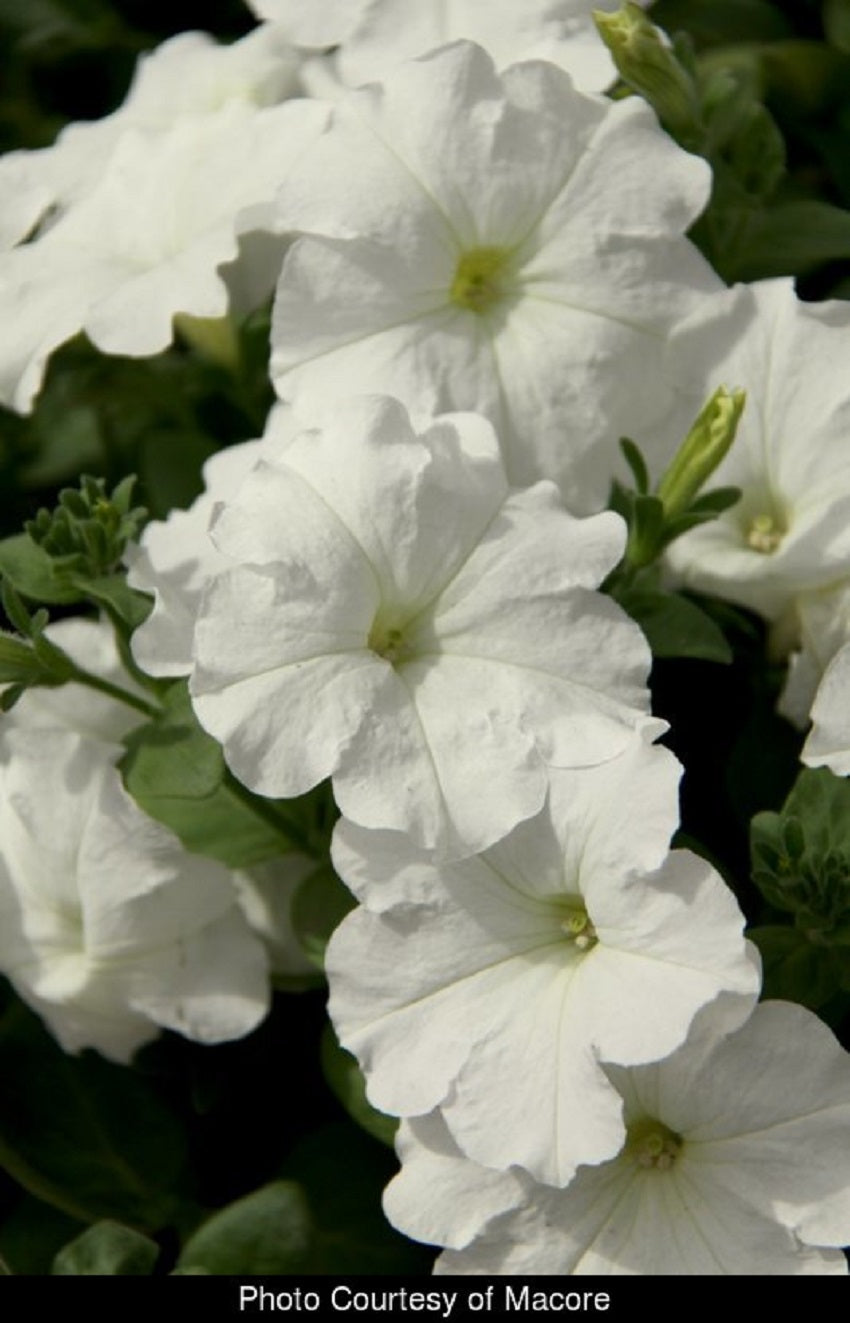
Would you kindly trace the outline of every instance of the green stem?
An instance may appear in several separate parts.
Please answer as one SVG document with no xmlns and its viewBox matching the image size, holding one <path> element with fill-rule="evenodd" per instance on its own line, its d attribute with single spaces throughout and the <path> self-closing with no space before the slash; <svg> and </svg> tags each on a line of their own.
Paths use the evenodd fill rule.
<svg viewBox="0 0 850 1323">
<path fill-rule="evenodd" d="M 77 667 L 74 667 L 73 673 L 69 678 L 70 682 L 78 683 L 103 693 L 124 704 L 133 708 L 150 717 L 155 717 L 160 714 L 160 710 L 142 698 L 121 687 Z"/>
<path fill-rule="evenodd" d="M 129 643 L 129 635 L 126 624 L 118 613 L 104 604 L 103 608 L 112 625 L 117 648 L 122 665 L 132 679 L 141 686 L 152 690 L 158 693 L 161 682 L 140 669 L 133 658 Z"/>
<path fill-rule="evenodd" d="M 314 847 L 307 834 L 282 814 L 280 810 L 271 802 L 253 794 L 228 771 L 225 778 L 225 783 L 235 798 L 258 817 L 286 842 L 288 848 L 294 846 L 304 853 L 316 858 L 323 858 L 322 854 Z"/>
</svg>

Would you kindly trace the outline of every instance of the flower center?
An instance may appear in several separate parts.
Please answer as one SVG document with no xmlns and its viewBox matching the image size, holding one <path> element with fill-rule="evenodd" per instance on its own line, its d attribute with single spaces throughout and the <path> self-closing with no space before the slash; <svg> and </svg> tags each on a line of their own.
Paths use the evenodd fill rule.
<svg viewBox="0 0 850 1323">
<path fill-rule="evenodd" d="M 450 289 L 450 300 L 458 306 L 476 313 L 483 313 L 506 293 L 504 277 L 509 254 L 506 250 L 495 247 L 480 247 L 461 254 Z"/>
<path fill-rule="evenodd" d="M 638 1167 L 648 1170 L 668 1171 L 673 1167 L 683 1146 L 683 1139 L 656 1118 L 642 1118 L 628 1127 L 626 1146 L 626 1151 Z"/>
<path fill-rule="evenodd" d="M 396 623 L 382 619 L 380 612 L 374 619 L 366 644 L 371 651 L 393 665 L 411 655 L 412 651 L 409 641 L 405 639 L 403 628 Z"/>
<path fill-rule="evenodd" d="M 752 518 L 745 536 L 747 545 L 753 550 L 763 554 L 771 554 L 778 549 L 787 531 L 783 521 L 775 515 L 764 512 L 756 515 Z"/>
<path fill-rule="evenodd" d="M 592 948 L 598 941 L 597 933 L 584 905 L 579 897 L 569 897 L 566 901 L 558 906 L 561 914 L 560 928 L 565 935 L 579 951 L 585 952 Z"/>
</svg>

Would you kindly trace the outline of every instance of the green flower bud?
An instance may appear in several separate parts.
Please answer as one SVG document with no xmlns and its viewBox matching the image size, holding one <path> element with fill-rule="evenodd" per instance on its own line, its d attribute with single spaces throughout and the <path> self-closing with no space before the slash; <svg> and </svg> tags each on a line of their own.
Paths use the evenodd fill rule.
<svg viewBox="0 0 850 1323">
<path fill-rule="evenodd" d="M 58 505 L 52 510 L 42 509 L 24 525 L 30 538 L 65 569 L 80 574 L 96 577 L 113 572 L 120 562 L 127 543 L 137 537 L 146 515 L 145 509 L 130 506 L 135 477 L 123 479 L 110 494 L 103 479 L 82 475 L 79 489 L 66 489 L 60 492 Z"/>
<path fill-rule="evenodd" d="M 636 3 L 626 3 L 620 10 L 612 14 L 593 10 L 594 20 L 601 37 L 610 52 L 622 79 L 645 98 L 653 107 L 664 125 L 678 138 L 696 142 L 700 135 L 699 97 L 694 81 L 673 52 L 665 45 L 659 32 Z"/>
<path fill-rule="evenodd" d="M 730 391 L 721 386 L 713 394 L 701 411 L 684 441 L 659 482 L 656 494 L 663 504 L 665 515 L 669 519 L 687 511 L 699 491 L 719 466 L 733 443 L 746 398 L 745 392 L 741 390 Z"/>
</svg>

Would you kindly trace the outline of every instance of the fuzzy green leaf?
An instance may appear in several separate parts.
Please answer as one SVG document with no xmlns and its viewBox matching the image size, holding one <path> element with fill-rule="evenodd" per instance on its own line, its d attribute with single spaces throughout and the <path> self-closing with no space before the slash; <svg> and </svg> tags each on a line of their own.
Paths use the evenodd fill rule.
<svg viewBox="0 0 850 1323">
<path fill-rule="evenodd" d="M 159 1254 L 159 1248 L 155 1242 L 131 1228 L 111 1220 L 104 1220 L 93 1225 L 59 1251 L 55 1258 L 52 1269 L 53 1275 L 83 1276 L 87 1275 L 146 1276 L 151 1274 Z"/>
</svg>

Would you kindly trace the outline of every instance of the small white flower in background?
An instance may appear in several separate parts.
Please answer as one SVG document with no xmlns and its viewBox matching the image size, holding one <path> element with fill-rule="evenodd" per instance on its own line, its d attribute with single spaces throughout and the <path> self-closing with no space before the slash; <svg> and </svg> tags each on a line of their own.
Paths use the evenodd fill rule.
<svg viewBox="0 0 850 1323">
<path fill-rule="evenodd" d="M 344 85 L 355 86 L 384 77 L 396 64 L 457 39 L 470 39 L 487 49 L 499 67 L 527 59 L 547 59 L 569 73 L 581 91 L 603 91 L 614 79 L 616 70 L 594 26 L 591 10 L 614 11 L 619 0 L 478 0 L 324 0 L 320 6 L 313 0 L 247 0 L 257 15 L 279 26 L 284 37 L 294 45 L 309 49 L 340 47 L 329 59 L 330 72 Z M 637 0 L 646 7 L 652 0 Z"/>
<path fill-rule="evenodd" d="M 212 525 L 213 541 L 236 567 L 216 577 L 206 589 L 196 626 L 190 691 L 200 723 L 222 744 L 230 770 L 252 790 L 267 796 L 296 796 L 331 775 L 339 808 L 356 823 L 407 831 L 421 844 L 457 856 L 485 848 L 542 807 L 548 781 L 547 764 L 592 765 L 617 755 L 638 727 L 651 738 L 665 727 L 649 715 L 646 679 L 651 658 L 640 630 L 597 587 L 623 554 L 625 525 L 611 512 L 580 521 L 565 512 L 550 482 L 517 493 L 509 490 L 492 426 L 477 415 L 446 415 L 417 434 L 399 402 L 379 397 L 362 397 L 341 403 L 324 425 L 266 453 Z"/>
<path fill-rule="evenodd" d="M 141 356 L 158 353 L 172 342 L 177 313 L 210 320 L 226 316 L 230 307 L 229 288 L 220 269 L 238 260 L 242 235 L 272 227 L 268 209 L 289 168 L 320 132 L 327 112 L 317 101 L 297 100 L 263 110 L 233 101 L 214 114 L 182 118 L 174 127 L 152 138 L 137 129 L 123 134 L 102 169 L 102 182 L 40 238 L 0 256 L 0 400 L 21 412 L 28 410 L 40 386 L 48 357 L 55 348 L 83 329 L 103 352 Z"/>
<path fill-rule="evenodd" d="M 804 763 L 812 767 L 825 766 L 838 775 L 850 775 L 850 644 L 845 644 L 836 653 L 827 667 L 817 692 L 811 711 L 812 727 L 801 756 Z"/>
<path fill-rule="evenodd" d="M 697 400 L 720 381 L 746 390 L 747 399 L 735 442 L 706 489 L 732 485 L 742 489 L 742 499 L 717 519 L 691 531 L 672 544 L 667 557 L 674 574 L 688 586 L 738 602 L 774 622 L 794 607 L 796 597 L 831 584 L 850 573 L 850 380 L 846 369 L 850 348 L 850 306 L 840 301 L 805 304 L 796 297 L 792 280 L 781 279 L 738 288 L 705 301 L 704 308 L 672 338 L 671 369 L 688 380 Z"/>
<path fill-rule="evenodd" d="M 292 906 L 296 891 L 317 869 L 317 860 L 303 854 L 293 852 L 233 874 L 239 902 L 252 930 L 263 942 L 268 952 L 272 976 L 287 985 L 291 981 L 314 983 L 320 976 L 315 962 L 306 955 L 297 937 L 292 920 Z"/>
<path fill-rule="evenodd" d="M 73 1052 L 92 1046 L 111 1059 L 123 1061 L 165 1027 L 203 1044 L 226 1041 L 249 1033 L 265 1016 L 269 1003 L 267 959 L 262 942 L 251 931 L 239 905 L 231 876 L 223 866 L 185 851 L 175 837 L 145 816 L 123 790 L 110 747 L 66 731 L 16 729 L 4 735 L 0 777 L 0 967 L 21 997 L 41 1015 L 65 1050 Z"/>
<path fill-rule="evenodd" d="M 0 757 L 6 733 L 13 729 L 65 729 L 111 746 L 119 746 L 125 735 L 144 719 L 143 714 L 107 695 L 81 684 L 72 683 L 55 687 L 36 687 L 27 689 L 12 709 L 0 717 Z M 140 697 L 145 697 L 145 691 L 128 675 L 119 658 L 112 626 L 106 622 L 80 618 L 71 618 L 51 623 L 45 630 L 46 638 L 65 651 L 74 663 L 83 669 Z"/>
<path fill-rule="evenodd" d="M 796 598 L 787 625 L 794 650 L 788 658 L 788 672 L 785 685 L 777 709 L 790 721 L 802 730 L 809 722 L 812 705 L 829 663 L 850 637 L 850 576 L 822 589 L 802 594 Z"/>
<path fill-rule="evenodd" d="M 514 66 L 499 77 L 483 49 L 459 42 L 401 67 L 382 84 L 352 93 L 335 106 L 329 129 L 289 178 L 278 205 L 278 224 L 301 235 L 287 254 L 276 295 L 272 334 L 272 374 L 279 396 L 315 415 L 331 398 L 362 391 L 387 392 L 423 416 L 461 408 L 481 412 L 497 425 L 511 483 L 522 485 L 546 476 L 559 483 L 568 508 L 583 514 L 603 507 L 623 432 L 644 443 L 653 462 L 653 437 L 674 403 L 674 387 L 660 370 L 666 334 L 719 280 L 683 234 L 707 202 L 710 180 L 707 164 L 677 148 L 639 97 L 613 103 L 579 94 L 563 71 L 542 62 Z"/>
<path fill-rule="evenodd" d="M 620 1100 L 600 1062 L 638 1063 L 660 1059 L 683 1041 L 696 1011 L 725 991 L 732 1025 L 746 1017 L 759 990 L 758 966 L 742 937 L 743 918 L 731 892 L 708 864 L 685 851 L 669 852 L 669 840 L 678 822 L 677 785 L 681 768 L 670 753 L 637 740 L 625 754 L 599 767 L 552 773 L 546 809 L 481 856 L 441 868 L 399 834 L 364 831 L 344 822 L 337 827 L 333 857 L 338 874 L 377 914 L 363 907 L 346 917 L 331 939 L 326 957 L 331 1013 L 340 1042 L 360 1059 L 373 1105 L 393 1115 L 419 1115 L 438 1105 L 459 1147 L 487 1167 L 521 1166 L 546 1183 L 565 1185 L 579 1166 L 616 1155 L 624 1139 Z"/>
<path fill-rule="evenodd" d="M 263 25 L 232 45 L 222 45 L 205 32 L 182 32 L 140 58 L 125 102 L 113 113 L 95 121 L 71 123 L 61 131 L 54 146 L 35 151 L 14 151 L 0 159 L 0 252 L 26 238 L 37 224 L 50 225 L 100 184 L 105 163 L 123 133 L 131 129 L 153 134 L 168 130 L 182 118 L 213 114 L 232 101 L 258 107 L 273 105 L 297 93 L 300 57 L 284 40 L 279 29 Z"/>
<path fill-rule="evenodd" d="M 439 1114 L 402 1123 L 398 1142 L 404 1168 L 385 1191 L 384 1206 L 390 1222 L 410 1236 L 449 1247 L 436 1264 L 437 1273 L 706 1275 L 847 1274 L 846 1259 L 837 1247 L 850 1242 L 850 1060 L 827 1027 L 800 1005 L 767 1001 L 732 1037 L 719 1037 L 709 1008 L 685 1045 L 659 1065 L 606 1068 L 623 1099 L 628 1138 L 620 1156 L 598 1167 L 583 1167 L 563 1191 L 539 1185 L 518 1170 L 498 1174 L 463 1158 Z"/>
</svg>

